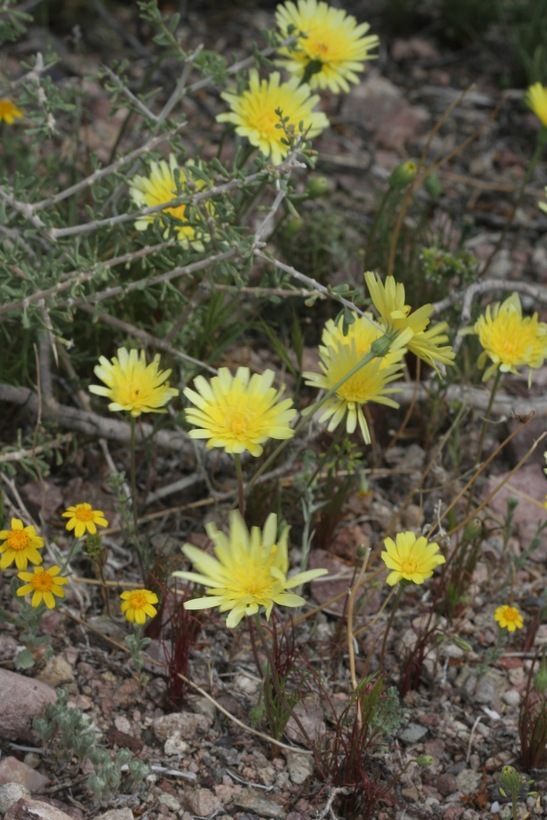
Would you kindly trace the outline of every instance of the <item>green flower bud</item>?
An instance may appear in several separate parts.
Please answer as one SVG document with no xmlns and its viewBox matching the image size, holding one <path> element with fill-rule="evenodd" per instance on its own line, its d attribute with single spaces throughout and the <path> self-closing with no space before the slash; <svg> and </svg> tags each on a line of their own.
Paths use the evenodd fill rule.
<svg viewBox="0 0 547 820">
<path fill-rule="evenodd" d="M 426 754 L 420 754 L 416 760 L 417 765 L 422 768 L 429 766 L 433 763 L 434 758 L 430 755 Z"/>
<path fill-rule="evenodd" d="M 547 690 L 547 663 L 545 657 L 541 661 L 540 669 L 534 678 L 534 683 L 535 687 L 540 694 L 544 694 Z"/>
<path fill-rule="evenodd" d="M 424 188 L 426 191 L 432 198 L 437 199 L 439 198 L 442 192 L 442 188 L 440 180 L 436 173 L 431 173 L 425 178 L 424 183 Z"/>
<path fill-rule="evenodd" d="M 300 216 L 295 216 L 285 222 L 283 229 L 283 235 L 284 239 L 289 240 L 295 236 L 301 231 L 304 226 L 304 221 Z"/>
<path fill-rule="evenodd" d="M 395 190 L 399 190 L 403 189 L 413 182 L 417 174 L 417 165 L 412 161 L 408 160 L 398 165 L 391 173 L 388 179 L 388 183 L 389 187 Z"/>
<path fill-rule="evenodd" d="M 472 652 L 472 647 L 470 643 L 462 638 L 458 635 L 456 635 L 451 638 L 453 644 L 464 651 L 468 652 Z"/>
<path fill-rule="evenodd" d="M 500 776 L 500 790 L 504 796 L 519 796 L 521 789 L 521 777 L 514 767 L 507 765 L 502 768 Z"/>
<path fill-rule="evenodd" d="M 314 176 L 308 180 L 305 190 L 308 196 L 313 199 L 321 197 L 327 194 L 330 188 L 329 182 L 326 177 L 318 176 Z"/>
</svg>

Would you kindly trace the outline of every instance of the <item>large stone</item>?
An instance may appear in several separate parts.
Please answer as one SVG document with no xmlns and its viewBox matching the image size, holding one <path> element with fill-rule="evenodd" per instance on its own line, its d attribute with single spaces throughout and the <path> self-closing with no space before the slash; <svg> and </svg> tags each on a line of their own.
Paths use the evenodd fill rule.
<svg viewBox="0 0 547 820">
<path fill-rule="evenodd" d="M 4 757 L 0 762 L 0 784 L 5 784 L 14 783 L 19 784 L 27 788 L 29 792 L 39 792 L 45 787 L 49 780 L 46 776 L 41 774 L 25 763 L 12 756 Z"/>
<path fill-rule="evenodd" d="M 0 710 L 0 738 L 14 741 L 16 740 L 35 743 L 36 739 L 32 730 L 32 720 L 41 715 L 46 705 L 56 701 L 56 693 L 50 686 L 37 680 L 0 668 L 0 702 L 3 706 Z"/>
</svg>

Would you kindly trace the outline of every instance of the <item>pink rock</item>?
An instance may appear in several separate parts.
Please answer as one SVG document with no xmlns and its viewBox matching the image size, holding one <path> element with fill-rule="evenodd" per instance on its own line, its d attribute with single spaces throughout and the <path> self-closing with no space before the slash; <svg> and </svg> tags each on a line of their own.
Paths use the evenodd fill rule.
<svg viewBox="0 0 547 820">
<path fill-rule="evenodd" d="M 11 783 L 17 783 L 26 787 L 31 792 L 37 792 L 44 788 L 49 782 L 48 778 L 23 762 L 12 756 L 4 757 L 0 762 L 0 785 Z"/>
<path fill-rule="evenodd" d="M 36 739 L 32 731 L 32 720 L 41 715 L 46 705 L 56 701 L 56 693 L 51 687 L 44 683 L 4 669 L 0 669 L 0 702 L 3 706 L 0 710 L 0 738 L 11 740 L 19 740 L 34 743 Z"/>
</svg>

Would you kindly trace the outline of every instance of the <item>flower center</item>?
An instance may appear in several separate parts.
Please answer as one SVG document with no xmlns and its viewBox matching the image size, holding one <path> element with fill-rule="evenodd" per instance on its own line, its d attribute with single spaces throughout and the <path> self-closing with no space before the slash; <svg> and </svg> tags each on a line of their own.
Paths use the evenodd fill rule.
<svg viewBox="0 0 547 820">
<path fill-rule="evenodd" d="M 32 584 L 37 591 L 44 592 L 50 591 L 53 585 L 54 580 L 48 573 L 44 571 L 44 572 L 35 574 L 32 580 Z"/>
<path fill-rule="evenodd" d="M 179 205 L 179 206 L 167 208 L 166 207 L 165 212 L 170 214 L 174 217 L 182 221 L 186 220 L 185 219 L 185 205 Z M 174 199 L 174 194 L 173 197 Z"/>
<path fill-rule="evenodd" d="M 83 507 L 78 506 L 75 512 L 75 516 L 79 521 L 86 522 L 93 520 L 93 510 Z"/>
<path fill-rule="evenodd" d="M 401 572 L 405 575 L 412 575 L 417 572 L 418 568 L 418 563 L 416 558 L 409 556 L 401 561 Z"/>
<path fill-rule="evenodd" d="M 142 591 L 138 591 L 138 590 L 131 593 L 129 600 L 130 605 L 133 609 L 137 610 L 141 610 L 146 606 L 147 602 L 147 597 Z"/>
<path fill-rule="evenodd" d="M 8 540 L 9 548 L 14 551 L 23 551 L 27 549 L 30 545 L 30 539 L 26 532 L 22 530 L 17 530 L 9 532 Z"/>
<path fill-rule="evenodd" d="M 240 411 L 235 411 L 227 418 L 228 428 L 236 438 L 248 434 L 248 419 L 246 414 Z"/>
</svg>

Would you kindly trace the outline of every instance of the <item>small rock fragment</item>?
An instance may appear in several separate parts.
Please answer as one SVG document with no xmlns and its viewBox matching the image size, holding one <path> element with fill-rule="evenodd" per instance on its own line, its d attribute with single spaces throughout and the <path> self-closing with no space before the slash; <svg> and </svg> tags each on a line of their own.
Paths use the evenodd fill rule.
<svg viewBox="0 0 547 820">
<path fill-rule="evenodd" d="M 4 669 L 0 669 L 0 702 L 3 706 L 0 710 L 0 737 L 9 740 L 17 740 L 35 743 L 36 739 L 32 730 L 32 722 L 34 718 L 40 716 L 46 705 L 56 701 L 56 693 L 51 687 L 44 683 Z"/>
<path fill-rule="evenodd" d="M 287 752 L 286 755 L 287 766 L 290 778 L 293 783 L 300 786 L 313 773 L 314 767 L 312 755 L 305 755 L 293 752 Z"/>
<path fill-rule="evenodd" d="M 218 811 L 221 807 L 220 799 L 210 790 L 206 788 L 199 788 L 192 792 L 185 793 L 185 797 L 189 808 L 192 813 L 203 817 L 207 817 Z"/>
<path fill-rule="evenodd" d="M 49 783 L 49 779 L 18 759 L 12 756 L 4 757 L 0 762 L 0 784 L 17 783 L 27 788 L 29 792 L 36 792 L 42 789 Z"/>
<path fill-rule="evenodd" d="M 0 785 L 0 815 L 2 815 L 15 803 L 22 798 L 30 797 L 30 791 L 26 786 L 20 783 L 10 783 L 12 782 Z"/>
<path fill-rule="evenodd" d="M 162 716 L 156 719 L 153 724 L 154 732 L 159 740 L 165 740 L 170 737 L 177 737 L 189 740 L 195 739 L 196 735 L 206 733 L 210 727 L 211 723 L 209 719 L 203 715 L 189 712 L 181 712 Z"/>
</svg>

